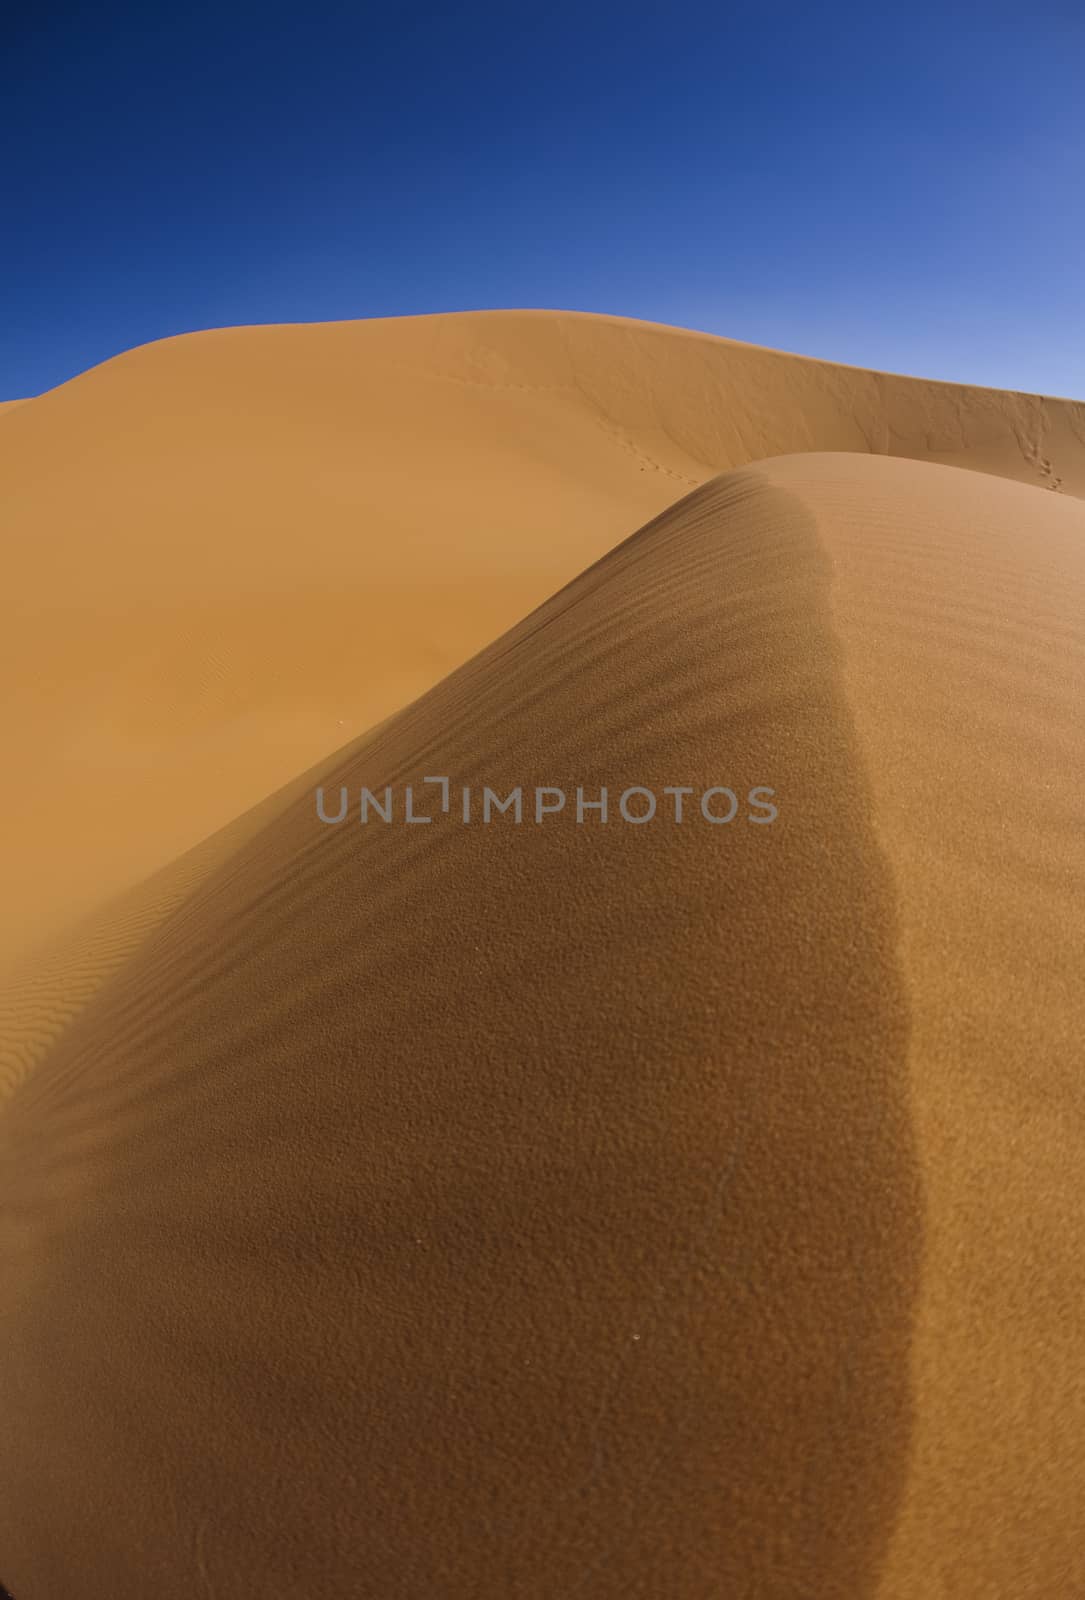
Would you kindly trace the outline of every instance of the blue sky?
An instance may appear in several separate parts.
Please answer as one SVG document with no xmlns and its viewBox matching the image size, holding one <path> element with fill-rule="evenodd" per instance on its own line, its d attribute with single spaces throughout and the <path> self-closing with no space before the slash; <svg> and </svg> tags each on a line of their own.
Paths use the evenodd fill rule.
<svg viewBox="0 0 1085 1600">
<path fill-rule="evenodd" d="M 631 0 L 401 8 L 361 3 L 257 6 L 85 7 L 42 0 L 6 26 L 0 57 L 0 108 L 6 147 L 0 198 L 0 399 L 38 393 L 129 347 L 178 332 L 239 323 L 324 320 L 491 307 L 544 306 L 632 315 L 866 366 L 1085 398 L 1085 9 L 1080 0 L 928 4 L 680 4 L 669 12 Z"/>
</svg>

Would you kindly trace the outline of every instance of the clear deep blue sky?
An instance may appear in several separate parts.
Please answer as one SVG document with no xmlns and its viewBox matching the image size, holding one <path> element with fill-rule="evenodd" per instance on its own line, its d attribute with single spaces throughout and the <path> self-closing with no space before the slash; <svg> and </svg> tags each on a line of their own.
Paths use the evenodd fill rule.
<svg viewBox="0 0 1085 1600">
<path fill-rule="evenodd" d="M 0 34 L 0 105 L 5 147 L 0 198 L 0 399 L 35 394 L 129 347 L 175 333 L 230 324 L 337 319 L 490 307 L 559 307 L 639 316 L 856 364 L 1085 398 L 1085 4 L 1080 0 L 911 2 L 679 4 L 674 8 L 597 0 L 443 6 L 279 5 L 83 6 L 39 0 Z"/>
</svg>

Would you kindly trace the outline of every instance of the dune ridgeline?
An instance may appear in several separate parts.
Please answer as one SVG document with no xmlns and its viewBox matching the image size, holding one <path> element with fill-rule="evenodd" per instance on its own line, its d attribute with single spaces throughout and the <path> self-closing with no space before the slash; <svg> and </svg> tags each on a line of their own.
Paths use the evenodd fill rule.
<svg viewBox="0 0 1085 1600">
<path fill-rule="evenodd" d="M 500 312 L 196 333 L 135 350 L 0 414 L 7 779 L 0 956 L 0 1577 L 17 1600 L 252 1600 L 797 1600 L 1047 1600 L 1079 1593 L 1085 1473 L 1082 1041 L 1085 1037 L 1085 405 L 844 368 L 670 328 L 584 314 Z"/>
</svg>

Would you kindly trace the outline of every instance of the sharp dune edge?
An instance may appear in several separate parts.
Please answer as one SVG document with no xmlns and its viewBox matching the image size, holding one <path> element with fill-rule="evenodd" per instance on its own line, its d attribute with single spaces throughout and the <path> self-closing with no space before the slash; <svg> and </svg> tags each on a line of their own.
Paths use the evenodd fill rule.
<svg viewBox="0 0 1085 1600">
<path fill-rule="evenodd" d="M 1085 1466 L 1082 1224 L 1085 542 L 1083 407 L 857 372 L 619 319 L 507 313 L 193 336 L 134 352 L 4 415 L 0 443 L 17 579 L 10 661 L 36 664 L 9 722 L 27 773 L 8 834 L 19 906 L 3 1001 L 0 1576 L 18 1600 L 275 1595 L 402 1600 L 1049 1597 L 1079 1593 Z M 435 771 L 476 786 L 772 785 L 781 811 L 774 826 L 525 824 L 325 827 L 312 788 L 401 785 Z"/>
</svg>

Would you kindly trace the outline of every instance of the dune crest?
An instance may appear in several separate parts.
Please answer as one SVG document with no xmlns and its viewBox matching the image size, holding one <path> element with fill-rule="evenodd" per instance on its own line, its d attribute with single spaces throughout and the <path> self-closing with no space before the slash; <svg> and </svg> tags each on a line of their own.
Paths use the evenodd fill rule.
<svg viewBox="0 0 1085 1600">
<path fill-rule="evenodd" d="M 1081 740 L 1085 510 L 1077 501 L 946 465 L 813 452 L 742 468 L 696 488 L 311 780 L 328 788 L 403 784 L 435 773 L 496 788 L 772 784 L 781 810 L 772 827 L 581 826 L 566 812 L 553 824 L 324 825 L 300 791 L 237 842 L 139 942 L 12 1096 L 0 1119 L 8 1297 L 0 1364 L 0 1546 L 14 1593 L 243 1597 L 281 1589 L 324 1597 L 444 1595 L 718 1600 L 719 1595 L 1059 1594 L 1076 1568 L 1085 1477 L 1085 1390 L 1079 1381 L 1082 992 L 1076 969 L 1085 918 Z"/>
</svg>

